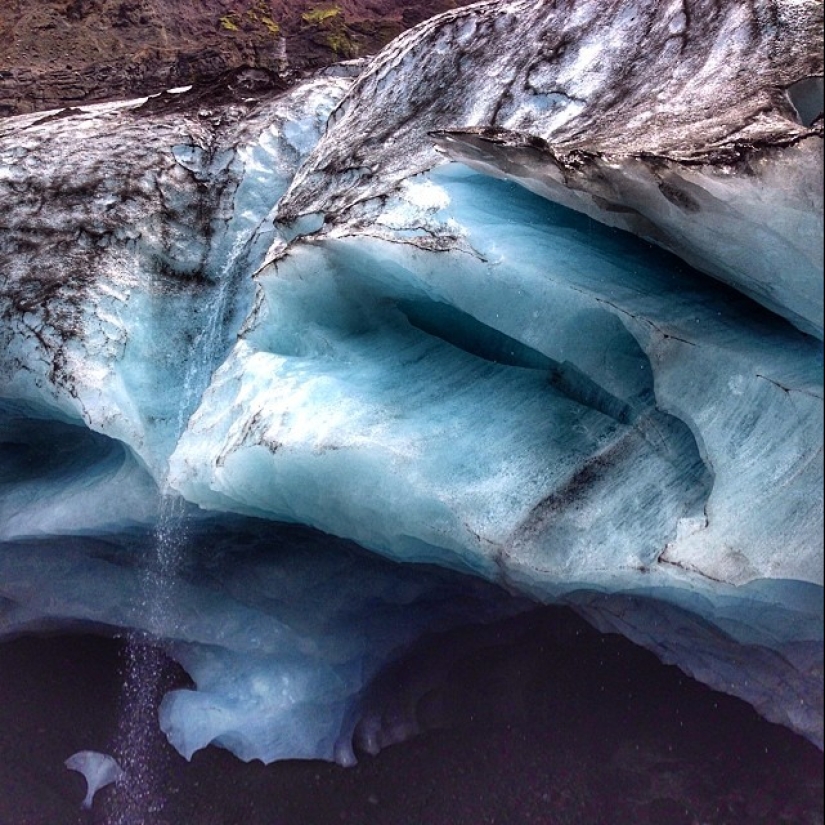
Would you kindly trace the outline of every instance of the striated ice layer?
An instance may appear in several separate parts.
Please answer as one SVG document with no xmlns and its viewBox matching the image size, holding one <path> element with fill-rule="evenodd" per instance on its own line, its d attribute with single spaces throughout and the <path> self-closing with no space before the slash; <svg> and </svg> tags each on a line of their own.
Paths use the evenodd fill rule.
<svg viewBox="0 0 825 825">
<path fill-rule="evenodd" d="M 819 662 L 822 637 L 810 607 L 772 613 L 778 625 L 749 636 L 754 602 L 781 605 L 794 586 L 822 593 L 822 355 L 819 343 L 670 257 L 506 184 L 453 166 L 407 181 L 397 197 L 364 204 L 350 223 L 293 242 L 259 273 L 256 305 L 237 344 L 217 372 L 169 464 L 171 484 L 203 507 L 308 523 L 402 560 L 436 562 L 483 575 L 546 601 L 584 590 L 640 593 L 665 602 L 697 610 L 698 623 L 661 620 L 662 608 L 640 609 L 627 619 L 627 633 L 672 659 L 710 684 L 748 698 L 772 719 L 782 720 L 821 742 L 822 721 L 809 660 L 788 655 L 796 640 Z M 734 681 L 729 678 L 730 645 L 754 643 L 754 674 Z M 705 622 L 716 623 L 715 599 L 722 594 L 744 617 L 705 633 Z M 682 634 L 696 642 L 700 664 L 677 641 Z M 756 600 L 743 585 L 770 580 Z"/>
<path fill-rule="evenodd" d="M 75 535 L 96 535 L 133 529 L 146 529 L 155 523 L 158 513 L 157 486 L 124 445 L 74 424 L 51 420 L 47 410 L 6 402 L 0 401 L 0 541 L 40 536 Z"/>
<path fill-rule="evenodd" d="M 611 576 L 670 564 L 735 584 L 769 576 L 822 583 L 821 502 L 811 494 L 821 480 L 821 346 L 670 258 L 494 180 L 453 168 L 410 183 L 404 194 L 355 226 L 293 243 L 284 256 L 261 272 L 256 307 L 236 347 L 217 373 L 171 461 L 171 482 L 189 498 L 207 506 L 304 521 L 405 558 L 429 559 L 430 547 L 449 548 L 466 567 L 506 576 L 524 566 L 530 577 Z"/>
<path fill-rule="evenodd" d="M 823 238 L 822 135 L 813 134 L 788 146 L 766 147 L 735 163 L 687 163 L 671 158 L 588 156 L 573 161 L 556 153 L 548 144 L 537 146 L 523 135 L 485 130 L 478 133 L 442 132 L 435 137 L 444 154 L 481 171 L 518 182 L 534 192 L 612 226 L 628 230 L 676 254 L 701 271 L 711 274 L 792 321 L 800 329 L 822 339 L 823 331 Z"/>
</svg>

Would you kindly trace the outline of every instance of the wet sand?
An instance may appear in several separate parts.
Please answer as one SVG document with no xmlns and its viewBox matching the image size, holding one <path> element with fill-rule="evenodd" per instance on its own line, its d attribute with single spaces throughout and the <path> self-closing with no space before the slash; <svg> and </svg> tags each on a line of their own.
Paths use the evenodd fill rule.
<svg viewBox="0 0 825 825">
<path fill-rule="evenodd" d="M 486 630 L 483 645 L 477 644 L 477 631 L 458 631 L 427 641 L 384 677 L 384 684 L 401 693 L 421 668 L 441 671 L 443 684 L 429 697 L 441 709 L 430 717 L 449 724 L 372 756 L 362 755 L 357 766 L 347 769 L 321 762 L 242 763 L 226 751 L 211 746 L 186 763 L 157 731 L 149 745 L 158 769 L 157 808 L 142 820 L 153 825 L 475 825 L 590 825 L 717 825 L 823 823 L 823 754 L 799 736 L 765 721 L 741 701 L 710 691 L 619 636 L 601 636 L 566 610 L 542 609 Z M 19 638 L 0 644 L 0 825 L 114 825 L 123 821 L 124 792 L 113 785 L 98 792 L 92 812 L 80 810 L 86 782 L 62 764 L 71 753 L 85 749 L 111 752 L 117 736 L 125 661 L 123 641 L 88 635 Z M 170 665 L 169 683 L 185 684 L 186 676 Z"/>
</svg>

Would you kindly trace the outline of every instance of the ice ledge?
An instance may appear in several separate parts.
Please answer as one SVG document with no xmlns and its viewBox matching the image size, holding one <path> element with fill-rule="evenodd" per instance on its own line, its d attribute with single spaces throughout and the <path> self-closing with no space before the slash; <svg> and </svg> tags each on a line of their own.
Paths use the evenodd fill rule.
<svg viewBox="0 0 825 825">
<path fill-rule="evenodd" d="M 340 225 L 363 202 L 388 195 L 407 177 L 436 165 L 443 159 L 433 146 L 432 131 L 453 158 L 484 165 L 487 172 L 510 174 L 537 192 L 613 225 L 625 227 L 683 256 L 697 268 L 743 291 L 809 333 L 822 337 L 822 130 L 820 93 L 823 70 L 823 5 L 815 0 L 732 0 L 723 4 L 707 0 L 663 4 L 655 1 L 538 3 L 518 0 L 480 3 L 435 17 L 396 39 L 370 63 L 333 114 L 327 132 L 297 174 L 278 211 L 284 223 L 307 215 L 325 214 L 329 225 Z"/>
<path fill-rule="evenodd" d="M 823 339 L 823 258 L 822 119 L 810 130 L 757 143 L 734 142 L 700 151 L 620 154 L 558 149 L 538 137 L 497 129 L 434 132 L 431 137 L 447 156 L 486 174 L 516 181 L 537 194 L 585 214 L 605 224 L 627 230 L 680 256 L 692 266 L 730 285 L 794 323 L 801 330 Z"/>
</svg>

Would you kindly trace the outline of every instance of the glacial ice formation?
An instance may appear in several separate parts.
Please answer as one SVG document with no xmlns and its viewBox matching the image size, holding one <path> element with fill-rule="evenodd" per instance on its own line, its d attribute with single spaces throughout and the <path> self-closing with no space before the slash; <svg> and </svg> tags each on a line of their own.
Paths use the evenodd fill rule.
<svg viewBox="0 0 825 825">
<path fill-rule="evenodd" d="M 145 559 L 151 559 L 157 533 L 144 530 L 105 536 L 73 536 L 0 543 L 0 579 L 3 589 L 0 637 L 26 632 L 83 627 L 113 632 L 126 627 L 153 639 L 189 672 L 195 687 L 168 692 L 160 708 L 160 725 L 173 745 L 187 758 L 212 742 L 227 748 L 245 761 L 317 757 L 345 764 L 354 763 L 355 729 L 361 717 L 361 694 L 385 664 L 424 633 L 512 615 L 531 605 L 483 582 L 463 579 L 439 570 L 400 566 L 370 555 L 349 543 L 302 528 L 249 520 L 217 518 L 185 522 L 185 552 L 177 580 L 165 585 L 173 610 L 155 611 L 151 602 L 156 596 L 143 574 Z M 379 732 L 385 745 L 416 733 L 417 720 L 414 716 L 393 721 Z"/>
<path fill-rule="evenodd" d="M 309 80 L 264 106 L 256 107 L 254 98 L 209 107 L 180 94 L 118 104 L 102 104 L 83 110 L 12 118 L 0 125 L 4 233 L 0 253 L 4 326 L 0 327 L 4 395 L 46 406 L 67 420 L 79 421 L 127 444 L 158 478 L 212 365 L 241 321 L 232 317 L 252 287 L 250 279 L 231 276 L 247 272 L 271 240 L 272 227 L 260 227 L 306 152 L 313 145 L 349 80 L 343 76 Z M 52 260 L 42 259 L 42 238 L 47 238 Z M 84 152 L 76 152 L 77 141 L 84 141 Z"/>
<path fill-rule="evenodd" d="M 746 699 L 765 715 L 823 744 L 822 231 L 821 3 L 811 2 L 496 2 L 443 14 L 403 35 L 376 58 L 303 79 L 289 88 L 199 91 L 0 121 L 0 635 L 75 624 L 146 633 L 186 668 L 196 687 L 166 696 L 159 721 L 172 742 L 186 756 L 214 741 L 247 760 L 316 756 L 351 763 L 362 697 L 381 667 L 423 631 L 520 611 L 528 599 L 565 602 L 604 631 L 623 633 L 708 684 Z M 165 533 L 161 492 L 188 500 L 176 528 L 187 547 L 165 611 L 149 611 L 141 567 Z M 390 730 L 368 732 L 366 747 L 402 738 L 416 728 L 407 718 Z"/>
<path fill-rule="evenodd" d="M 86 809 L 91 809 L 94 797 L 98 790 L 119 780 L 123 773 L 117 762 L 110 755 L 92 751 L 80 751 L 67 758 L 64 764 L 68 769 L 80 772 L 85 778 L 87 785 L 87 791 L 81 806 Z"/>
</svg>

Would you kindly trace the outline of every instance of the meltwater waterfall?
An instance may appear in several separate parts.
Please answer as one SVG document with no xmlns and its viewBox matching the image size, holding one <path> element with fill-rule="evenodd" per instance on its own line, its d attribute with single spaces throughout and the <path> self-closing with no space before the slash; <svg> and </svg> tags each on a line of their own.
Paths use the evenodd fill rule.
<svg viewBox="0 0 825 825">
<path fill-rule="evenodd" d="M 122 706 L 117 740 L 112 751 L 118 756 L 125 775 L 117 785 L 114 825 L 141 825 L 152 822 L 164 804 L 161 778 L 166 768 L 163 755 L 156 747 L 157 707 L 168 686 L 167 679 L 169 661 L 160 648 L 160 641 L 150 631 L 129 632 L 124 653 Z M 164 628 L 166 633 L 175 628 L 175 582 L 186 548 L 186 525 L 183 507 L 179 498 L 164 497 L 160 509 L 160 520 L 148 558 L 142 560 L 143 570 L 140 578 L 142 607 L 146 612 L 145 622 L 148 627 Z"/>
<path fill-rule="evenodd" d="M 136 561 L 140 568 L 138 600 L 142 629 L 128 632 L 124 654 L 122 707 L 117 740 L 113 749 L 125 774 L 118 784 L 113 825 L 150 825 L 164 806 L 162 777 L 166 769 L 163 753 L 156 747 L 157 707 L 170 685 L 170 660 L 162 650 L 163 640 L 178 637 L 180 630 L 178 617 L 177 580 L 186 565 L 189 548 L 189 517 L 191 510 L 184 499 L 172 489 L 165 477 L 159 489 L 160 503 L 152 541 L 146 544 Z M 177 442 L 226 347 L 226 316 L 231 313 L 232 280 L 240 275 L 238 266 L 247 250 L 248 234 L 239 231 L 231 242 L 231 247 L 216 279 L 206 288 L 210 292 L 203 328 L 195 335 L 190 351 L 186 353 L 180 400 L 173 424 L 173 443 Z"/>
</svg>

